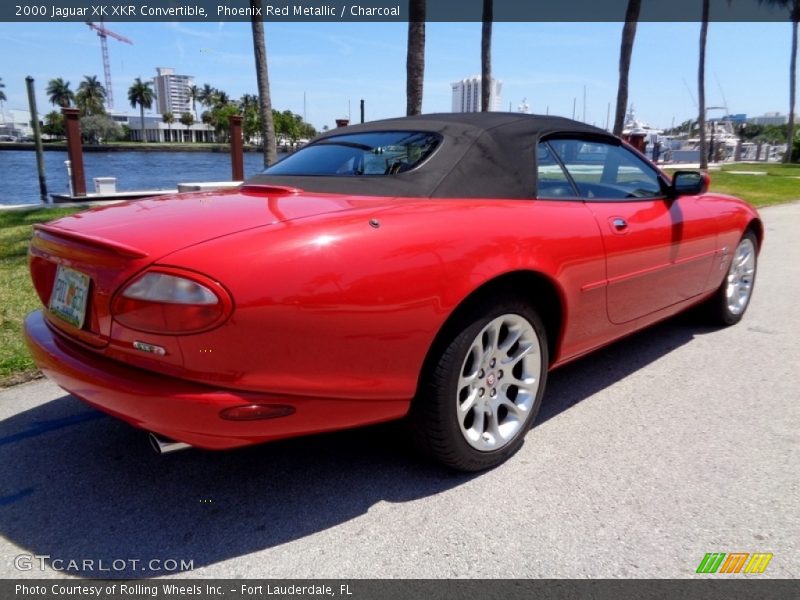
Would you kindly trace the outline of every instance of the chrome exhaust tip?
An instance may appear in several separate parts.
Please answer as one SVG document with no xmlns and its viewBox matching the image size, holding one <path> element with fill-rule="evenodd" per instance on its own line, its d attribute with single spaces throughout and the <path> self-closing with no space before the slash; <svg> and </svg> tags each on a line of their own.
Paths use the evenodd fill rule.
<svg viewBox="0 0 800 600">
<path fill-rule="evenodd" d="M 148 438 L 151 446 L 156 453 L 160 455 L 166 454 L 191 448 L 189 444 L 178 442 L 161 437 L 154 433 L 149 433 Z"/>
</svg>

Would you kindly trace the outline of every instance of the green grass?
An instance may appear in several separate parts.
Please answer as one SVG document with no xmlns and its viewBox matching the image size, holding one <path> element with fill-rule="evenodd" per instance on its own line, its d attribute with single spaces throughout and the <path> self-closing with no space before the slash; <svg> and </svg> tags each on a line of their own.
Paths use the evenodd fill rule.
<svg viewBox="0 0 800 600">
<path fill-rule="evenodd" d="M 752 172 L 765 172 L 770 176 L 795 177 L 800 177 L 800 164 L 764 163 L 737 163 L 733 164 L 726 164 L 721 168 L 725 172 L 739 171 Z"/>
<path fill-rule="evenodd" d="M 800 199 L 800 164 L 754 163 L 740 164 L 724 165 L 720 172 L 711 172 L 711 190 L 740 197 L 750 202 L 758 208 Z M 738 171 L 753 172 L 763 172 L 767 175 L 733 174 Z"/>
<path fill-rule="evenodd" d="M 776 204 L 800 200 L 800 165 L 794 164 L 761 163 L 724 164 L 721 169 L 710 171 L 711 183 L 710 191 L 740 197 L 758 208 Z M 763 172 L 767 175 L 733 174 L 737 172 Z M 680 168 L 675 166 L 665 169 L 670 173 Z"/>
<path fill-rule="evenodd" d="M 22 339 L 21 332 L 22 322 L 25 315 L 40 306 L 40 302 L 33 288 L 27 266 L 27 251 L 32 232 L 32 224 L 44 222 L 79 211 L 74 208 L 47 208 L 49 209 L 9 210 L 0 211 L 0 388 L 34 377 L 37 372 L 29 356 Z"/>
</svg>

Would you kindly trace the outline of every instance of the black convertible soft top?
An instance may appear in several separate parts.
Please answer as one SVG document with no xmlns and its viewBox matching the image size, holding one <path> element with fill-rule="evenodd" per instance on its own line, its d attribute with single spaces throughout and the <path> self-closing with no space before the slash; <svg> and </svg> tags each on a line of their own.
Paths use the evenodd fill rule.
<svg viewBox="0 0 800 600">
<path fill-rule="evenodd" d="M 487 112 L 483 113 L 445 113 L 381 120 L 332 130 L 317 137 L 312 144 L 333 136 L 352 133 L 403 131 L 438 132 L 443 138 L 442 142 L 429 158 L 412 170 L 392 175 L 378 176 L 313 176 L 260 174 L 248 179 L 248 184 L 293 186 L 307 191 L 379 196 L 449 198 L 532 198 L 536 189 L 536 147 L 541 138 L 555 134 L 568 134 L 601 138 L 612 143 L 619 143 L 618 139 L 601 129 L 561 117 L 512 113 Z"/>
</svg>

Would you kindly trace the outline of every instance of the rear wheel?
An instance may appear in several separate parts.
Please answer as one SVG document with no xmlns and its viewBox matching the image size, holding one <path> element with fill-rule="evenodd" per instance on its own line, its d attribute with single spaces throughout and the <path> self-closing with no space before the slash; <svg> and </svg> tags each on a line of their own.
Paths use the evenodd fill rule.
<svg viewBox="0 0 800 600">
<path fill-rule="evenodd" d="M 757 268 L 757 239 L 753 232 L 749 231 L 744 234 L 733 253 L 727 274 L 716 293 L 708 302 L 709 316 L 716 322 L 723 325 L 732 325 L 739 322 L 743 316 L 749 304 L 754 286 Z"/>
<path fill-rule="evenodd" d="M 418 442 L 430 455 L 447 466 L 464 471 L 477 471 L 499 465 L 518 450 L 539 409 L 545 385 L 548 365 L 546 334 L 539 315 L 523 301 L 506 301 L 490 309 L 474 312 L 463 320 L 449 341 L 445 343 L 436 363 L 429 369 L 410 415 Z"/>
</svg>

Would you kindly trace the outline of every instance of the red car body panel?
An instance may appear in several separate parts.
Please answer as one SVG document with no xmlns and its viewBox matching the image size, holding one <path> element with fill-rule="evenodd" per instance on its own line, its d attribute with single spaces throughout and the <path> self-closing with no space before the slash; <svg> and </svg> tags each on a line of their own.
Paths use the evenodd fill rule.
<svg viewBox="0 0 800 600">
<path fill-rule="evenodd" d="M 25 333 L 37 364 L 61 386 L 99 408 L 139 427 L 201 447 L 222 448 L 400 418 L 416 392 L 421 366 L 438 331 L 461 302 L 481 286 L 511 272 L 535 272 L 548 278 L 557 289 L 565 316 L 553 367 L 667 316 L 716 289 L 725 271 L 713 267 L 723 245 L 734 245 L 743 226 L 741 215 L 758 216 L 738 200 L 711 195 L 674 202 L 654 201 L 647 211 L 630 212 L 630 204 L 543 200 L 447 200 L 360 198 L 294 194 L 266 190 L 136 202 L 118 209 L 132 213 L 114 226 L 103 209 L 66 217 L 37 232 L 31 247 L 31 266 L 37 289 L 46 305 L 56 261 L 92 275 L 91 337 L 49 314 L 30 316 Z M 201 335 L 161 336 L 127 330 L 112 319 L 108 307 L 116 289 L 150 264 L 182 266 L 217 280 L 229 290 L 236 303 L 234 314 L 224 325 Z M 650 297 L 633 295 L 622 310 L 634 316 L 617 325 L 613 321 L 616 286 L 645 277 L 657 289 L 686 279 L 687 263 L 693 270 L 692 287 L 666 306 L 655 306 Z M 172 212 L 171 201 L 208 206 L 230 202 L 241 219 L 227 218 L 231 232 L 200 243 L 217 212 L 182 225 L 197 232 L 176 234 L 183 211 Z M 265 421 L 231 422 L 218 417 L 222 408 L 255 402 L 276 402 L 298 408 L 293 416 Z M 617 238 L 607 220 L 616 214 L 628 217 L 631 232 Z M 123 255 L 113 248 L 102 252 L 104 235 L 147 256 Z M 168 349 L 164 357 L 144 354 L 132 348 L 136 339 Z M 730 211 L 712 220 L 703 204 L 730 205 Z M 692 218 L 667 227 L 651 227 L 651 220 L 675 220 L 677 212 Z M 92 243 L 70 235 L 92 231 Z M 686 246 L 675 247 L 687 231 L 693 235 Z M 145 214 L 146 228 L 139 224 L 137 214 Z"/>
<path fill-rule="evenodd" d="M 546 284 L 560 305 L 560 319 L 552 334 L 549 368 L 554 368 L 707 298 L 718 289 L 727 271 L 729 255 L 751 222 L 762 235 L 758 213 L 741 200 L 717 194 L 596 202 L 568 199 L 433 198 L 322 193 L 277 186 L 246 185 L 236 191 L 164 197 L 80 213 L 37 228 L 29 252 L 33 283 L 44 306 L 48 308 L 58 264 L 79 271 L 91 278 L 85 324 L 77 329 L 45 308 L 27 318 L 24 333 L 35 362 L 56 383 L 92 405 L 134 425 L 198 447 L 226 448 L 394 419 L 404 416 L 417 392 L 426 356 L 451 316 L 481 290 L 506 277 Z M 230 295 L 232 310 L 215 328 L 195 334 L 150 334 L 128 328 L 112 315 L 113 300 L 152 266 L 202 275 Z M 222 410 L 254 404 L 274 404 L 292 408 L 290 416 L 239 422 L 222 417 Z M 160 354 L 143 351 L 141 347 L 160 348 Z M 524 296 L 536 290 L 517 289 Z"/>
<path fill-rule="evenodd" d="M 39 310 L 26 317 L 25 330 L 32 356 L 45 375 L 92 406 L 137 427 L 202 448 L 211 449 L 226 449 L 310 433 L 317 433 L 385 421 L 402 417 L 407 410 L 407 403 L 400 401 L 349 401 L 318 398 L 301 398 L 252 393 L 201 385 L 128 366 L 122 362 L 104 358 L 65 339 L 44 320 Z M 264 421 L 233 421 L 220 418 L 220 410 L 253 403 L 269 403 L 290 406 L 295 410 L 290 416 Z"/>
<path fill-rule="evenodd" d="M 594 203 L 587 205 L 596 217 L 601 230 L 607 256 L 608 298 L 608 315 L 611 322 L 621 324 L 646 316 L 664 307 L 684 301 L 706 291 L 713 261 L 716 254 L 717 230 L 715 217 L 698 202 L 696 197 L 682 197 L 666 204 L 662 199 L 637 202 Z M 613 222 L 621 218 L 627 225 L 619 229 Z"/>
</svg>

